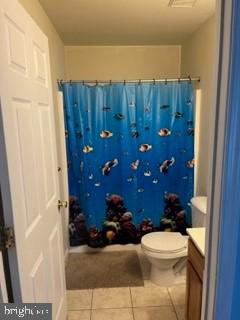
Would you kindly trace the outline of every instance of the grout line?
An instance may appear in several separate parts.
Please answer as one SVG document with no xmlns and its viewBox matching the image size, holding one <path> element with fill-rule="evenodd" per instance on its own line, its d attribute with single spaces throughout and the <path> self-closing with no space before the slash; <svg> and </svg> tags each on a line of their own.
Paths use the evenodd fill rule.
<svg viewBox="0 0 240 320">
<path fill-rule="evenodd" d="M 176 320 L 180 320 L 178 317 L 178 315 L 173 301 L 168 287 L 167 286 L 167 291 L 170 298 L 171 303 L 175 314 L 176 316 Z"/>
<path fill-rule="evenodd" d="M 144 306 L 126 307 L 127 306 L 121 307 L 104 307 L 106 308 L 100 307 L 93 309 L 91 310 L 100 310 L 117 309 L 131 309 L 148 308 L 155 308 L 166 307 L 170 307 L 172 306 L 172 302 L 171 304 L 154 305 Z M 73 311 L 77 311 L 79 310 L 75 310 Z M 71 311 L 73 310 L 68 310 Z M 82 308 L 81 310 L 83 310 Z M 90 310 L 89 308 L 88 310 Z"/>
<path fill-rule="evenodd" d="M 132 296 L 131 287 L 129 287 L 130 295 L 131 302 L 132 308 L 132 310 L 133 320 L 135 320 L 133 306 L 133 301 Z"/>
<path fill-rule="evenodd" d="M 73 312 L 86 311 L 91 311 L 91 309 L 85 308 L 83 309 L 69 309 L 66 311 L 70 312 L 68 311 Z"/>
<path fill-rule="evenodd" d="M 92 289 L 91 302 L 91 308 L 92 310 L 93 302 L 93 295 L 94 289 Z"/>
<path fill-rule="evenodd" d="M 93 311 L 96 310 L 117 310 L 128 309 L 132 309 L 132 307 L 109 307 L 107 308 L 100 308 L 92 309 Z M 76 309 L 75 311 L 77 311 Z"/>
<path fill-rule="evenodd" d="M 95 289 L 92 289 L 91 302 L 90 309 L 91 307 L 90 314 L 90 320 L 92 320 L 92 312 L 93 308 L 92 310 L 93 302 L 93 290 Z"/>
</svg>

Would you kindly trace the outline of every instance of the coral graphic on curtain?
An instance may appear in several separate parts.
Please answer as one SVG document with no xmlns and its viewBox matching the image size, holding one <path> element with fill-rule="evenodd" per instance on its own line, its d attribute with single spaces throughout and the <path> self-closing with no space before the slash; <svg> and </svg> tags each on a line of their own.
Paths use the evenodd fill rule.
<svg viewBox="0 0 240 320">
<path fill-rule="evenodd" d="M 103 227 L 107 212 L 109 214 L 107 205 L 111 195 L 119 195 L 124 203 L 124 211 L 120 214 L 132 212 L 132 217 L 127 216 L 136 226 L 151 219 L 151 223 L 159 229 L 161 222 L 168 220 L 168 213 L 166 207 L 166 198 L 168 194 L 178 195 L 179 211 L 185 208 L 187 223 L 191 222 L 189 202 L 193 194 L 194 138 L 194 96 L 191 82 L 167 82 L 169 83 L 113 84 L 100 84 L 94 85 L 78 83 L 62 83 L 61 88 L 64 95 L 64 106 L 70 195 L 76 197 L 85 216 L 88 227 L 94 225 L 99 229 Z M 116 217 L 112 217 L 111 221 L 119 222 Z"/>
</svg>

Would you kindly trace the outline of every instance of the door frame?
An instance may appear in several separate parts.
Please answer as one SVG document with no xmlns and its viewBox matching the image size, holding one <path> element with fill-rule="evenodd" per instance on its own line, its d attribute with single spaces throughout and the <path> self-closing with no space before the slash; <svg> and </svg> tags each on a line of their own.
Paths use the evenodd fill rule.
<svg viewBox="0 0 240 320">
<path fill-rule="evenodd" d="M 14 228 L 14 223 L 12 207 L 11 202 L 10 188 L 8 179 L 8 175 L 7 156 L 4 137 L 4 132 L 2 119 L 1 108 L 1 95 L 0 98 L 0 142 L 1 150 L 0 173 L 0 177 L 6 182 L 2 185 L 0 180 L 1 194 L 1 204 L 3 217 L 4 221 L 4 225 Z M 4 255 L 3 258 L 3 265 L 5 276 L 6 288 L 9 288 L 8 294 L 9 298 L 9 302 L 21 302 L 21 296 L 20 277 L 18 271 L 18 265 L 16 248 L 12 247 L 7 249 L 6 248 L 8 264 L 4 264 Z M 9 278 L 5 275 L 8 273 L 9 274 Z"/>
<path fill-rule="evenodd" d="M 10 270 L 8 254 L 8 250 L 3 248 L 0 252 L 0 302 L 3 303 L 13 302 L 13 296 L 12 283 L 10 274 Z M 5 227 L 2 198 L 1 191 L 1 185 L 0 187 L 0 227 Z"/>
<path fill-rule="evenodd" d="M 209 186 L 206 244 L 206 253 L 203 289 L 202 320 L 207 320 L 234 319 L 230 317 L 232 305 L 233 283 L 234 273 L 231 274 L 235 267 L 230 263 L 236 258 L 237 248 L 239 248 L 238 240 L 239 226 L 235 223 L 237 219 L 236 214 L 231 216 L 236 220 L 231 222 L 226 226 L 224 222 L 229 219 L 229 212 L 230 206 L 225 206 L 225 201 L 227 196 L 232 199 L 235 206 L 234 191 L 229 182 L 233 182 L 236 177 L 232 172 L 232 164 L 228 170 L 228 164 L 229 156 L 227 152 L 230 144 L 232 145 L 231 154 L 236 162 L 238 153 L 236 152 L 237 147 L 234 135 L 237 129 L 237 125 L 232 127 L 230 122 L 234 116 L 231 112 L 233 99 L 237 102 L 236 97 L 233 97 L 233 83 L 231 82 L 233 74 L 232 64 L 234 56 L 233 47 L 234 43 L 233 38 L 236 34 L 236 30 L 234 30 L 234 18 L 235 0 L 219 0 L 217 9 L 218 29 L 217 35 L 218 43 L 216 55 L 217 59 L 217 68 L 215 78 L 215 95 L 213 103 L 214 107 L 213 124 L 213 132 L 211 144 L 211 152 Z M 224 307 L 220 311 L 219 296 L 221 289 L 224 290 Z M 224 251 L 225 239 L 231 239 L 231 248 L 228 248 L 228 252 Z M 230 262 L 227 270 L 221 264 L 224 260 Z M 236 173 L 239 168 L 239 163 L 236 163 Z M 227 284 L 230 279 L 231 285 Z M 226 181 L 229 183 L 227 186 Z"/>
</svg>

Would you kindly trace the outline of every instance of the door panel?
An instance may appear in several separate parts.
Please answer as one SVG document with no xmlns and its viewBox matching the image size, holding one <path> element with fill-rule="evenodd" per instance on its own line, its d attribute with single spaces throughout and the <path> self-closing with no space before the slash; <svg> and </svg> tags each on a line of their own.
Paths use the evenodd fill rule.
<svg viewBox="0 0 240 320">
<path fill-rule="evenodd" d="M 56 162 L 51 151 L 53 148 L 53 136 L 51 130 L 51 119 L 50 110 L 49 106 L 45 105 L 41 105 L 39 108 L 40 125 L 41 137 L 41 143 L 43 166 L 45 198 L 46 204 L 46 210 L 56 198 L 56 183 L 55 178 L 52 174 L 52 172 L 56 171 Z"/>
<path fill-rule="evenodd" d="M 9 18 L 6 13 L 4 17 L 5 21 L 7 46 L 7 51 L 8 57 L 9 67 L 16 71 L 25 76 L 27 76 L 27 71 L 26 50 L 26 40 L 25 33 L 20 27 L 18 24 L 14 23 L 14 21 Z"/>
<path fill-rule="evenodd" d="M 46 56 L 44 50 L 40 47 L 34 42 L 33 47 L 34 53 L 35 71 L 35 78 L 37 82 L 45 87 L 47 87 L 47 83 L 46 62 Z"/>
<path fill-rule="evenodd" d="M 47 286 L 45 281 L 46 277 L 46 273 L 45 272 L 46 268 L 43 253 L 41 253 L 39 257 L 37 259 L 35 264 L 32 269 L 30 274 L 32 282 L 32 286 L 33 294 L 35 301 L 41 302 L 44 303 L 47 295 Z"/>
<path fill-rule="evenodd" d="M 3 188 L 10 188 L 10 195 L 3 197 L 3 203 L 11 202 L 12 212 L 5 214 L 12 214 L 15 229 L 17 261 L 21 289 L 21 297 L 23 302 L 53 302 L 53 319 L 66 319 L 66 298 L 61 217 L 57 207 L 59 196 L 59 191 L 56 155 L 56 143 L 53 113 L 53 104 L 49 63 L 48 41 L 46 37 L 16 0 L 0 0 L 0 85 L 2 129 L 4 133 L 4 145 L 0 146 L 2 150 L 6 149 L 4 160 L 6 172 L 0 172 L 1 183 Z"/>
<path fill-rule="evenodd" d="M 22 179 L 24 194 L 24 208 L 25 206 L 24 215 L 26 235 L 30 233 L 30 229 L 34 229 L 31 227 L 36 224 L 36 219 L 40 218 L 39 206 L 38 193 L 38 183 L 36 174 L 37 168 L 34 153 L 30 151 L 33 150 L 35 145 L 34 140 L 33 119 L 33 115 L 31 102 L 27 101 L 20 101 L 14 100 L 12 106 L 15 111 L 16 120 L 17 128 L 16 134 L 17 138 L 16 144 L 19 150 L 20 160 L 19 166 L 21 170 L 20 174 L 22 175 L 23 179 Z"/>
</svg>

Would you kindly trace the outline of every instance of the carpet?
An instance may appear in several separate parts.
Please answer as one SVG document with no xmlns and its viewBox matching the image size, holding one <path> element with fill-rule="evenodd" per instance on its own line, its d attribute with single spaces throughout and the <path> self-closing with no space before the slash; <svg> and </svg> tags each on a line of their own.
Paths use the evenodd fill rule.
<svg viewBox="0 0 240 320">
<path fill-rule="evenodd" d="M 67 290 L 89 289 L 98 288 L 124 287 L 133 286 L 144 286 L 142 272 L 139 259 L 136 251 L 119 251 L 117 252 L 105 252 L 83 253 L 70 253 L 66 267 L 66 276 Z"/>
</svg>

